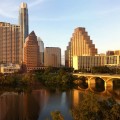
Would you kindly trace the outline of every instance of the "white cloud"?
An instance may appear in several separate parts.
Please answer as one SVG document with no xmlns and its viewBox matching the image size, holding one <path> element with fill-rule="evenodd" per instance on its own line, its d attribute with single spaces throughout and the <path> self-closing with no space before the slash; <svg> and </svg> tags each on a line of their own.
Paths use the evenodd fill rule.
<svg viewBox="0 0 120 120">
<path fill-rule="evenodd" d="M 36 0 L 36 1 L 29 3 L 28 4 L 29 7 L 33 7 L 40 4 L 41 3 L 45 1 L 46 0 Z"/>
<path fill-rule="evenodd" d="M 13 0 L 12 1 L 8 0 L 5 0 L 1 2 L 0 5 L 0 15 L 4 17 L 16 19 L 18 18 L 18 13 L 20 4 L 19 1 Z M 35 6 L 40 4 L 41 3 L 45 1 L 46 0 L 34 0 L 34 2 L 29 1 L 28 3 L 27 3 L 29 7 L 35 7 Z"/>
</svg>

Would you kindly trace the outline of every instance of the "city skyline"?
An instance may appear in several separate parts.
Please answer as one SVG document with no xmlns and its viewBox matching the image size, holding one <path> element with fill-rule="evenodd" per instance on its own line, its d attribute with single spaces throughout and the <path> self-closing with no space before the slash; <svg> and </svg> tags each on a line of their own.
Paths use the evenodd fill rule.
<svg viewBox="0 0 120 120">
<path fill-rule="evenodd" d="M 120 23 L 119 25 L 120 18 L 119 14 L 120 10 L 120 1 L 116 0 L 115 2 L 108 0 L 103 0 L 99 1 L 91 0 L 92 1 L 86 0 L 80 0 L 82 1 L 76 0 L 76 3 L 72 0 L 57 1 L 53 0 L 37 0 L 33 2 L 32 0 L 18 0 L 20 1 L 13 0 L 10 2 L 7 0 L 5 0 L 1 2 L 0 7 L 0 16 L 1 22 L 9 22 L 12 24 L 18 24 L 19 7 L 21 3 L 22 2 L 26 2 L 28 6 L 29 14 L 29 23 L 30 33 L 33 29 L 34 30 L 37 36 L 41 37 L 45 45 L 45 47 L 60 47 L 62 51 L 62 55 L 63 55 L 67 45 L 74 30 L 77 27 L 85 27 L 87 32 L 88 32 L 91 39 L 98 49 L 98 53 L 104 53 L 108 50 L 115 50 L 120 49 L 119 44 L 120 37 L 119 33 L 120 29 Z"/>
</svg>

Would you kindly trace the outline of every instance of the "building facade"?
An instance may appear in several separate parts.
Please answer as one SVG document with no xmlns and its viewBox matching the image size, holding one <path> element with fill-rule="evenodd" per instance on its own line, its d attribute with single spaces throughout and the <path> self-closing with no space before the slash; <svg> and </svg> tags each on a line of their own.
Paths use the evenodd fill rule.
<svg viewBox="0 0 120 120">
<path fill-rule="evenodd" d="M 82 70 L 83 69 L 87 71 L 90 71 L 92 67 L 104 66 L 113 67 L 120 67 L 120 56 L 118 55 L 113 55 L 107 56 L 109 55 L 105 56 L 107 55 L 96 55 L 94 56 L 73 56 L 73 66 L 74 70 L 80 70 L 81 69 Z"/>
<path fill-rule="evenodd" d="M 38 40 L 39 50 L 40 63 L 41 66 L 44 66 L 44 44 L 40 37 L 38 37 L 37 40 Z"/>
<path fill-rule="evenodd" d="M 109 55 L 107 56 L 112 55 L 120 55 L 120 50 L 110 51 L 110 50 L 106 52 L 106 55 Z"/>
<path fill-rule="evenodd" d="M 75 56 L 84 56 L 82 55 L 86 56 L 84 55 L 89 56 L 93 56 L 97 54 L 97 49 L 96 49 L 94 44 L 93 44 L 91 39 L 90 38 L 90 37 L 86 31 L 85 28 L 79 27 L 75 29 L 73 34 L 72 35 L 71 39 L 68 46 L 67 47 L 67 48 L 65 52 L 65 66 L 70 67 L 74 66 L 73 65 L 72 57 Z"/>
<path fill-rule="evenodd" d="M 10 64 L 8 63 L 19 64 L 21 62 L 20 59 L 20 26 L 17 25 L 13 25 L 9 23 L 1 22 L 0 23 L 0 64 Z"/>
<path fill-rule="evenodd" d="M 27 4 L 25 3 L 21 3 L 19 11 L 19 21 L 21 36 L 20 49 L 21 56 L 20 57 L 22 62 L 23 60 L 23 53 L 24 51 L 23 52 L 24 48 L 23 50 L 24 46 L 25 40 L 27 37 L 29 33 L 29 29 L 28 16 L 28 11 Z"/>
<path fill-rule="evenodd" d="M 90 71 L 92 67 L 100 66 L 104 66 L 105 64 L 105 56 L 101 56 L 97 55 L 99 56 L 73 56 L 73 66 L 74 70 L 80 70 L 78 69 L 83 70 Z"/>
<path fill-rule="evenodd" d="M 24 57 L 23 61 L 24 59 L 24 64 L 25 64 L 27 68 L 32 67 L 36 67 L 40 66 L 39 53 L 39 48 L 38 44 L 37 37 L 34 32 L 33 30 L 28 36 L 25 41 L 24 48 Z"/>
<path fill-rule="evenodd" d="M 46 47 L 44 51 L 44 66 L 58 67 L 62 66 L 61 65 L 61 49 L 57 47 Z"/>
<path fill-rule="evenodd" d="M 10 74 L 8 73 L 14 73 L 19 71 L 20 69 L 20 65 L 18 64 L 11 64 L 7 65 L 6 63 L 6 65 L 4 64 L 0 66 L 0 72 L 4 74 L 6 73 Z"/>
</svg>

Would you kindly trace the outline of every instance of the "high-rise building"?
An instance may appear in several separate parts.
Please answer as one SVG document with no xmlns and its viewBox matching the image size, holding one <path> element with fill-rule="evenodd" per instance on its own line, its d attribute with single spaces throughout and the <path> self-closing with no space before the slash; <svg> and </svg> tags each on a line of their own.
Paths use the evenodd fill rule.
<svg viewBox="0 0 120 120">
<path fill-rule="evenodd" d="M 57 47 L 46 47 L 44 53 L 44 65 L 47 66 L 56 67 L 60 67 L 61 65 L 61 49 Z"/>
<path fill-rule="evenodd" d="M 33 30 L 28 36 L 25 41 L 24 48 L 24 60 L 23 58 L 24 62 L 25 66 L 26 64 L 27 69 L 30 67 L 36 67 L 40 66 L 40 62 L 39 57 L 40 59 L 39 54 L 39 48 L 38 44 L 37 37 L 34 32 Z"/>
<path fill-rule="evenodd" d="M 21 61 L 23 61 L 23 49 L 24 51 L 23 47 L 25 42 L 25 40 L 27 37 L 29 33 L 29 29 L 28 16 L 28 11 L 27 4 L 25 3 L 21 3 L 19 11 L 19 22 L 21 34 L 21 40 L 20 47 L 21 57 Z"/>
<path fill-rule="evenodd" d="M 93 44 L 91 39 L 90 38 L 90 37 L 86 31 L 85 32 L 85 28 L 79 27 L 75 29 L 73 34 L 72 35 L 71 39 L 68 46 L 67 45 L 67 49 L 65 53 L 65 62 L 66 66 L 71 67 L 73 66 L 72 57 L 75 56 L 86 56 L 84 55 L 95 56 L 93 55 L 97 54 L 97 49 L 96 49 L 94 44 Z"/>
<path fill-rule="evenodd" d="M 38 40 L 39 50 L 40 63 L 41 66 L 45 65 L 44 64 L 44 44 L 40 37 L 38 37 L 37 40 Z"/>
<path fill-rule="evenodd" d="M 11 63 L 16 64 L 20 63 L 20 47 L 19 49 L 20 43 L 20 26 L 16 25 L 13 25 L 9 23 L 1 22 L 0 23 L 0 64 L 4 63 L 5 64 Z"/>
</svg>

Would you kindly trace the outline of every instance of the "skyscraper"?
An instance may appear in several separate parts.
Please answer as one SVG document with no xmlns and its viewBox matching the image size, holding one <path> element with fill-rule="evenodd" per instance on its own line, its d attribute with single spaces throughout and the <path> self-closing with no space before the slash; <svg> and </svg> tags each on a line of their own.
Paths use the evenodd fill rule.
<svg viewBox="0 0 120 120">
<path fill-rule="evenodd" d="M 13 25 L 9 23 L 4 22 L 0 22 L 0 63 L 3 64 L 3 63 L 6 64 L 11 63 L 16 64 L 20 63 L 20 50 L 19 52 L 20 48 L 19 50 L 20 42 L 20 26 L 16 25 Z"/>
<path fill-rule="evenodd" d="M 23 48 L 25 41 L 25 40 L 29 33 L 29 29 L 28 18 L 28 11 L 27 4 L 25 3 L 21 3 L 19 11 L 19 21 L 21 36 L 21 40 L 20 47 L 21 57 L 21 61 L 23 61 Z"/>
<path fill-rule="evenodd" d="M 30 67 L 36 67 L 40 66 L 39 53 L 39 48 L 38 44 L 37 37 L 34 32 L 33 30 L 28 36 L 26 39 L 24 46 L 24 63 L 27 67 L 27 69 Z"/>
<path fill-rule="evenodd" d="M 44 44 L 40 37 L 37 38 L 39 47 L 39 53 L 40 55 L 39 54 L 40 60 L 40 65 L 43 66 L 44 64 Z"/>
<path fill-rule="evenodd" d="M 97 54 L 97 49 L 96 49 L 94 44 L 93 44 L 91 39 L 90 38 L 90 37 L 83 27 L 79 27 L 75 29 L 73 34 L 72 35 L 71 39 L 68 46 L 67 45 L 67 50 L 65 52 L 65 62 L 66 66 L 71 67 L 73 66 L 73 61 L 72 63 L 73 56 L 85 56 L 89 55 L 90 56 L 95 56 L 93 55 Z"/>
</svg>

